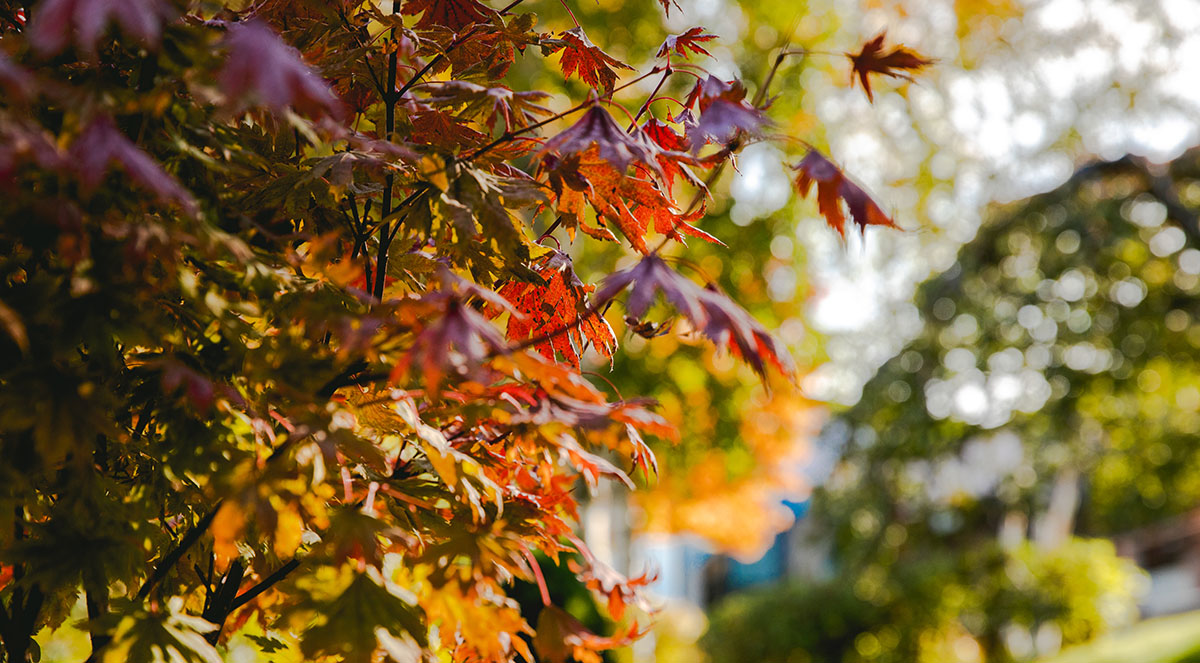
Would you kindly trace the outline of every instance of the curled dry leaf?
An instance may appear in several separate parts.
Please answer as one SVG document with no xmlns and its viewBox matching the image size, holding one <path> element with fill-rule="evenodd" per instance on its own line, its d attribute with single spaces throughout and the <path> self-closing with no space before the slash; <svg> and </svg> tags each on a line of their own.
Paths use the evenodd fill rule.
<svg viewBox="0 0 1200 663">
<path fill-rule="evenodd" d="M 869 100 L 873 101 L 873 95 L 868 74 L 879 74 L 911 81 L 912 77 L 904 71 L 916 71 L 932 63 L 932 61 L 901 45 L 893 46 L 891 51 L 885 53 L 883 44 L 886 32 L 882 32 L 873 39 L 865 44 L 857 54 L 846 54 L 852 62 L 852 76 L 857 75 Z"/>
<path fill-rule="evenodd" d="M 841 170 L 814 148 L 810 148 L 804 159 L 794 167 L 798 174 L 795 184 L 800 196 L 806 196 L 815 182 L 817 189 L 818 207 L 828 224 L 843 236 L 845 219 L 841 206 L 843 200 L 853 220 L 863 233 L 869 224 L 897 228 L 895 224 L 862 188 L 847 178 Z"/>
</svg>

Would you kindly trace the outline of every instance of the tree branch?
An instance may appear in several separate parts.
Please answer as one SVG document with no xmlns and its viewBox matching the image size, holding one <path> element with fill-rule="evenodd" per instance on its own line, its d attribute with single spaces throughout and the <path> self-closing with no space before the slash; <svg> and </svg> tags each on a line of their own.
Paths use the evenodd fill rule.
<svg viewBox="0 0 1200 663">
<path fill-rule="evenodd" d="M 155 585 L 160 582 L 207 530 L 211 524 L 224 500 L 218 502 L 200 521 L 187 532 L 174 549 L 163 558 L 155 568 L 150 577 L 141 587 L 136 596 L 137 601 L 145 600 Z"/>
<path fill-rule="evenodd" d="M 389 170 L 385 177 L 379 234 L 379 242 L 375 264 L 375 279 L 372 292 L 376 299 L 382 300 L 388 254 L 391 238 L 391 234 L 386 220 L 391 211 L 394 182 L 394 173 Z M 395 111 L 396 103 L 419 76 L 429 69 L 433 61 L 407 83 L 398 93 L 395 89 L 398 61 L 398 53 L 394 48 L 388 59 L 388 68 L 386 84 L 386 92 L 383 98 L 385 105 L 385 140 L 391 141 L 395 130 Z M 394 17 L 399 12 L 400 0 L 392 0 L 391 12 Z M 398 31 L 394 26 L 391 31 L 391 37 L 394 42 Z"/>
<path fill-rule="evenodd" d="M 293 559 L 278 569 L 262 581 L 235 598 L 231 604 L 231 612 L 237 609 L 256 598 L 271 587 L 281 581 L 294 570 L 299 567 L 300 563 L 299 559 Z"/>
<path fill-rule="evenodd" d="M 239 595 L 235 595 L 244 577 L 245 568 L 239 562 L 235 561 L 215 591 L 208 597 L 202 617 L 215 625 L 216 629 L 204 636 L 213 645 L 219 640 L 225 622 L 230 614 L 251 601 L 282 580 L 300 565 L 299 559 L 292 559 L 253 587 Z"/>
</svg>

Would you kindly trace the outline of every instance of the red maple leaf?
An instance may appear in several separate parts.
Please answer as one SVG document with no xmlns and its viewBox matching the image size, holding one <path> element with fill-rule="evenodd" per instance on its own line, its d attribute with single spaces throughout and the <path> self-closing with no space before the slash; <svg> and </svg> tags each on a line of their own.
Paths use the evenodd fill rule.
<svg viewBox="0 0 1200 663">
<path fill-rule="evenodd" d="M 610 56 L 593 44 L 580 26 L 561 33 L 557 39 L 543 41 L 548 45 L 547 54 L 563 50 L 560 63 L 565 78 L 575 74 L 589 86 L 608 92 L 615 86 L 617 75 L 614 69 L 633 69 Z"/>
<path fill-rule="evenodd" d="M 611 358 L 616 348 L 615 335 L 605 319 L 597 311 L 589 309 L 587 296 L 594 288 L 583 283 L 575 273 L 569 255 L 553 250 L 534 270 L 545 280 L 545 285 L 513 281 L 501 288 L 499 292 L 521 315 L 510 317 L 507 327 L 507 338 L 513 342 L 545 336 L 550 337 L 535 346 L 542 355 L 553 361 L 555 351 L 578 369 L 586 340 L 604 357 Z M 490 317 L 498 316 L 502 311 L 496 307 L 489 307 L 484 313 Z M 566 331 L 555 334 L 565 326 L 569 326 Z"/>
<path fill-rule="evenodd" d="M 861 232 L 865 233 L 866 226 L 873 225 L 897 228 L 895 224 L 862 188 L 847 178 L 839 168 L 812 147 L 801 162 L 794 167 L 798 174 L 795 184 L 801 196 L 806 196 L 813 184 L 817 185 L 818 208 L 828 224 L 844 236 L 845 217 L 842 211 L 840 201 L 844 201 L 853 221 L 859 225 Z"/>
<path fill-rule="evenodd" d="M 912 78 L 902 70 L 914 71 L 931 64 L 934 60 L 927 59 L 901 45 L 894 46 L 890 52 L 884 53 L 883 43 L 886 32 L 882 32 L 873 39 L 865 44 L 858 54 L 846 54 L 852 62 L 852 83 L 854 74 L 858 76 L 869 100 L 873 102 L 873 94 L 867 74 L 879 74 L 911 81 Z"/>
<path fill-rule="evenodd" d="M 705 34 L 702 27 L 694 27 L 682 33 L 675 35 L 669 35 L 664 41 L 657 52 L 656 57 L 662 57 L 673 52 L 685 58 L 689 57 L 688 50 L 693 53 L 712 56 L 700 43 L 715 40 L 718 36 L 711 34 Z"/>
<path fill-rule="evenodd" d="M 405 0 L 400 13 L 407 15 L 422 14 L 414 26 L 418 29 L 426 29 L 436 26 L 443 26 L 458 31 L 469 25 L 487 20 L 496 11 L 474 0 Z"/>
<path fill-rule="evenodd" d="M 95 57 L 97 44 L 111 23 L 116 22 L 124 32 L 148 45 L 156 46 L 160 40 L 163 22 L 173 19 L 177 12 L 168 0 L 41 0 L 33 12 L 28 27 L 29 42 L 40 56 L 49 56 L 61 53 L 73 39 L 82 52 L 91 58 Z"/>
<path fill-rule="evenodd" d="M 266 24 L 258 20 L 232 25 L 224 42 L 230 54 L 219 76 L 219 82 L 232 110 L 237 113 L 248 107 L 260 105 L 278 113 L 288 107 L 313 116 L 328 115 L 339 118 L 343 110 L 341 103 L 325 80 L 305 63 L 297 50 L 287 44 Z"/>
<path fill-rule="evenodd" d="M 792 376 L 795 370 L 791 358 L 783 344 L 773 337 L 743 309 L 725 295 L 711 287 L 701 287 L 668 267 L 659 256 L 651 254 L 645 257 L 634 267 L 611 275 L 596 294 L 596 302 L 604 303 L 626 288 L 632 288 L 625 308 L 630 315 L 640 318 L 646 313 L 659 294 L 698 329 L 720 347 L 727 346 L 750 365 L 759 374 L 765 376 L 765 366 L 768 361 L 785 375 Z"/>
<path fill-rule="evenodd" d="M 702 166 L 709 165 L 689 155 L 690 143 L 684 135 L 678 133 L 671 126 L 651 116 L 644 124 L 639 127 L 639 131 L 644 137 L 662 150 L 656 157 L 664 175 L 663 180 L 668 194 L 672 194 L 675 181 L 681 179 L 698 188 L 704 188 L 704 183 L 692 173 L 688 166 L 697 165 Z"/>
<path fill-rule="evenodd" d="M 179 203 L 190 212 L 194 212 L 196 204 L 190 193 L 162 169 L 157 162 L 121 133 L 108 116 L 98 116 L 89 123 L 72 145 L 69 153 L 71 165 L 75 170 L 85 191 L 94 191 L 101 182 L 110 164 L 114 162 L 120 165 L 134 182 L 148 189 L 162 199 Z"/>
<path fill-rule="evenodd" d="M 431 145 L 448 149 L 456 149 L 471 146 L 480 146 L 489 140 L 487 135 L 470 127 L 456 116 L 444 111 L 424 108 L 416 111 L 410 117 L 412 128 L 410 139 L 415 143 Z"/>
</svg>

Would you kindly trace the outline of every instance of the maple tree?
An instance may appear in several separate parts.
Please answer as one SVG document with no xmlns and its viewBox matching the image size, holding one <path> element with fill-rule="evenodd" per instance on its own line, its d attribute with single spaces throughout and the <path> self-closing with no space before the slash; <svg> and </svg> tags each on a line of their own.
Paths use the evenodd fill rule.
<svg viewBox="0 0 1200 663">
<path fill-rule="evenodd" d="M 215 660 L 235 636 L 259 651 L 322 660 L 590 660 L 645 633 L 645 613 L 630 611 L 649 578 L 626 579 L 599 561 L 576 535 L 579 484 L 656 474 L 651 438 L 673 440 L 677 429 L 648 400 L 607 394 L 581 370 L 588 351 L 613 362 L 620 336 L 608 322 L 610 306 L 622 306 L 629 330 L 652 335 L 698 331 L 764 376 L 795 371 L 785 346 L 721 289 L 679 272 L 668 254 L 688 237 L 719 243 L 703 226 L 706 199 L 725 165 L 752 141 L 769 139 L 768 87 L 787 50 L 755 93 L 679 60 L 706 54 L 713 37 L 696 28 L 667 38 L 648 72 L 620 81 L 632 67 L 601 51 L 580 26 L 543 34 L 520 0 L 498 10 L 475 0 L 191 2 L 180 0 L 5 0 L 0 3 L 0 449 L 0 636 L 5 662 L 38 658 L 34 633 L 65 624 L 81 599 L 94 661 Z M 596 634 L 551 601 L 537 553 L 571 567 L 620 625 L 612 635 Z M 817 183 L 821 211 L 840 232 L 841 211 L 825 201 L 832 185 L 860 225 L 894 225 L 865 194 L 827 161 L 804 175 Z M 584 100 L 556 112 L 550 93 L 511 88 L 510 69 L 542 52 L 562 78 L 577 77 L 592 90 Z M 640 258 L 630 268 L 588 265 L 606 277 L 587 283 L 572 262 L 595 244 L 618 241 L 617 231 Z M 506 593 L 516 577 L 539 584 L 543 607 L 534 621 Z M 613 96 L 653 77 L 656 87 L 630 112 Z M 659 295 L 682 319 L 676 327 L 647 319 Z M 911 66 L 884 58 L 868 68 L 877 74 Z M 650 112 L 655 102 L 677 105 L 673 116 Z"/>
</svg>

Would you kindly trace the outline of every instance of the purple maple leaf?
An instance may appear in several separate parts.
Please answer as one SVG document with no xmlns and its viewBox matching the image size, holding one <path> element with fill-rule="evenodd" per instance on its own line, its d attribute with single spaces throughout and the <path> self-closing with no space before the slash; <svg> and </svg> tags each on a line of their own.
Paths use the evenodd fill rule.
<svg viewBox="0 0 1200 663">
<path fill-rule="evenodd" d="M 233 111 L 238 112 L 252 106 L 264 106 L 277 113 L 289 107 L 312 116 L 327 115 L 340 118 L 343 109 L 340 102 L 326 81 L 303 61 L 298 51 L 284 42 L 271 28 L 258 20 L 230 26 L 226 40 L 229 56 L 219 76 L 219 82 Z"/>
</svg>

